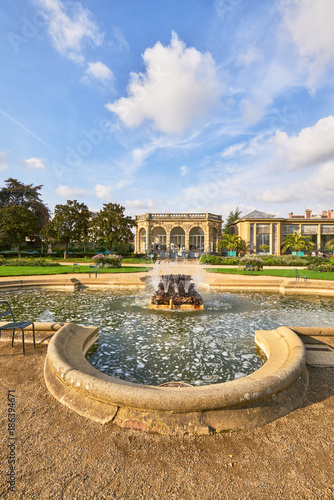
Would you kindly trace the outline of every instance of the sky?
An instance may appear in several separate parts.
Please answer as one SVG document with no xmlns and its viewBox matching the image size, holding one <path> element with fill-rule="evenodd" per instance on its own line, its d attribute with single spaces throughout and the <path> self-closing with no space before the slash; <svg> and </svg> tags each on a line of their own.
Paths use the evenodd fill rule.
<svg viewBox="0 0 334 500">
<path fill-rule="evenodd" d="M 284 217 L 291 212 L 302 215 L 307 208 L 315 213 L 334 208 L 334 57 L 334 0 L 106 0 L 84 0 L 76 2 L 65 0 L 1 0 L 0 8 L 0 188 L 10 176 L 27 184 L 42 185 L 41 196 L 52 212 L 56 204 L 75 199 L 96 211 L 109 202 L 122 204 L 130 216 L 150 212 L 209 212 L 226 216 L 238 206 L 244 215 L 255 209 Z"/>
</svg>

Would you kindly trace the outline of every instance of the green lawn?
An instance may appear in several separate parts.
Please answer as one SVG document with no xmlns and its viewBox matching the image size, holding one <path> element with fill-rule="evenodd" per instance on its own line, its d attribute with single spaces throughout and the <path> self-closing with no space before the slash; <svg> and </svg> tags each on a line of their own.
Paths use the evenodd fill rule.
<svg viewBox="0 0 334 500">
<path fill-rule="evenodd" d="M 25 276 L 44 275 L 48 275 L 65 274 L 72 273 L 72 265 L 63 265 L 61 266 L 44 267 L 34 266 L 29 267 L 27 266 L 0 266 L 0 276 Z M 108 268 L 104 269 L 102 274 L 113 273 L 123 273 L 144 272 L 150 270 L 146 267 L 122 267 L 120 268 Z M 80 265 L 80 274 L 88 274 L 88 266 Z M 74 274 L 79 274 L 78 270 Z"/>
<path fill-rule="evenodd" d="M 222 268 L 207 268 L 206 271 L 213 273 L 232 274 L 262 276 L 267 276 L 290 277 L 295 277 L 295 273 L 293 269 L 268 269 L 260 271 L 256 271 L 253 273 L 246 272 L 242 270 L 235 268 L 224 269 Z M 322 272 L 303 270 L 299 270 L 299 274 L 302 276 L 305 276 L 309 279 L 334 280 L 334 272 Z"/>
</svg>

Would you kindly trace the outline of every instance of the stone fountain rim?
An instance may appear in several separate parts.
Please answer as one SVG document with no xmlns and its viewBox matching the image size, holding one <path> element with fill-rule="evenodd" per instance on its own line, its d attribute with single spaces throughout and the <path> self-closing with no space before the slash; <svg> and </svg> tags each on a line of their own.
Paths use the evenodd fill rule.
<svg viewBox="0 0 334 500">
<path fill-rule="evenodd" d="M 123 407 L 151 411 L 174 412 L 178 413 L 219 410 L 225 408 L 235 408 L 260 402 L 274 397 L 295 383 L 306 367 L 306 357 L 304 345 L 298 336 L 288 327 L 280 327 L 274 331 L 255 331 L 255 342 L 268 358 L 264 365 L 249 375 L 230 382 L 178 389 L 130 383 L 104 374 L 93 367 L 85 358 L 85 354 L 89 348 L 98 338 L 98 328 L 81 326 L 74 323 L 65 323 L 53 337 L 49 343 L 45 364 L 45 378 L 47 386 L 56 399 L 62 401 L 65 389 L 75 394 L 77 399 L 96 401 L 117 407 Z M 61 381 L 61 390 L 54 389 Z"/>
</svg>

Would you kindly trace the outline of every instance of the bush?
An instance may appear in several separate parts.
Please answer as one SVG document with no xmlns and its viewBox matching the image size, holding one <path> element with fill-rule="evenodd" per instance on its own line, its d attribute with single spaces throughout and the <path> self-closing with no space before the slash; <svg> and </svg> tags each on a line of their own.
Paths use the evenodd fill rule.
<svg viewBox="0 0 334 500">
<path fill-rule="evenodd" d="M 2 265 L 9 266 L 14 266 L 33 267 L 48 267 L 59 266 L 61 265 L 57 262 L 51 262 L 47 261 L 44 259 L 24 259 L 20 258 L 22 259 L 12 259 L 4 261 Z"/>
<path fill-rule="evenodd" d="M 214 255 L 203 254 L 201 257 L 199 262 L 202 264 L 213 264 L 218 265 L 222 263 L 222 258 L 218 256 Z"/>
<path fill-rule="evenodd" d="M 240 259 L 240 266 L 244 267 L 243 268 L 247 265 L 251 265 L 258 271 L 263 269 L 264 262 L 263 261 L 263 260 L 257 257 L 253 256 L 245 256 Z"/>
<path fill-rule="evenodd" d="M 106 262 L 106 266 L 114 268 L 120 268 L 123 257 L 119 255 L 109 255 L 111 256 L 107 256 Z"/>
<path fill-rule="evenodd" d="M 308 270 L 322 272 L 334 272 L 334 264 L 326 263 L 322 264 L 310 264 L 307 268 Z"/>
<path fill-rule="evenodd" d="M 119 268 L 121 267 L 121 262 L 123 258 L 122 256 L 118 255 L 111 255 L 107 256 L 102 254 L 96 254 L 92 259 L 95 263 L 102 264 L 102 266 L 106 267 Z"/>
<path fill-rule="evenodd" d="M 98 263 L 104 265 L 106 263 L 107 257 L 103 254 L 97 254 L 93 256 L 92 259 L 93 262 Z"/>
</svg>

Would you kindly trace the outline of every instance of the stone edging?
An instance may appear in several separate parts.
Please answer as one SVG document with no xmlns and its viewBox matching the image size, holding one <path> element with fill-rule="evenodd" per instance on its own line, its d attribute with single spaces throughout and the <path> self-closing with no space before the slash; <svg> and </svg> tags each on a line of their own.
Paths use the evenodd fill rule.
<svg viewBox="0 0 334 500">
<path fill-rule="evenodd" d="M 236 429 L 252 428 L 267 423 L 288 413 L 300 405 L 308 388 L 308 373 L 306 367 L 305 349 L 303 343 L 293 331 L 284 326 L 272 331 L 255 331 L 255 342 L 267 356 L 267 361 L 262 367 L 248 376 L 226 383 L 195 387 L 174 388 L 148 386 L 126 382 L 103 374 L 90 365 L 83 355 L 98 338 L 98 328 L 79 326 L 73 323 L 66 323 L 54 336 L 50 342 L 46 358 L 44 374 L 47 387 L 55 398 L 81 415 L 101 423 L 112 422 L 123 427 L 130 427 L 163 434 L 206 434 Z"/>
</svg>

